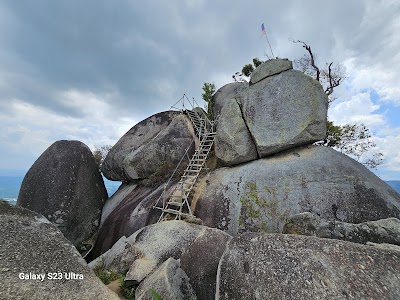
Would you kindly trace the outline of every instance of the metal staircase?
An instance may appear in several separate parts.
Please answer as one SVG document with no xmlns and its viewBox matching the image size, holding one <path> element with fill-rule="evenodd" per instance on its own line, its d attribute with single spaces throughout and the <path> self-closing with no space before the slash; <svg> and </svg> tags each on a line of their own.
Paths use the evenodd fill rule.
<svg viewBox="0 0 400 300">
<path fill-rule="evenodd" d="M 198 146 L 188 164 L 176 187 L 167 200 L 163 200 L 162 207 L 157 206 L 164 193 L 166 190 L 168 184 L 167 182 L 163 193 L 158 200 L 154 208 L 162 210 L 162 212 L 158 220 L 158 222 L 171 219 L 180 220 L 184 218 L 195 218 L 192 212 L 191 207 L 190 195 L 201 171 L 205 167 L 205 163 L 213 146 L 214 140 L 216 133 L 214 129 L 214 123 L 208 119 L 204 113 L 185 109 L 183 113 L 187 114 L 191 121 L 195 129 L 197 137 L 199 138 Z M 183 159 L 183 157 L 171 177 L 172 178 Z"/>
</svg>

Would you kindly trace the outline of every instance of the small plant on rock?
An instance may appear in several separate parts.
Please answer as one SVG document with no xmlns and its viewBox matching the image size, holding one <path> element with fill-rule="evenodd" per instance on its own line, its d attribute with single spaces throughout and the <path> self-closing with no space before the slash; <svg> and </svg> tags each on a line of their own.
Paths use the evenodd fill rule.
<svg viewBox="0 0 400 300">
<path fill-rule="evenodd" d="M 121 278 L 122 275 L 114 272 L 109 271 L 104 268 L 102 264 L 98 264 L 93 270 L 96 276 L 106 285 L 110 283 L 110 282 L 118 279 Z"/>
<path fill-rule="evenodd" d="M 239 231 L 255 231 L 268 232 L 276 230 L 272 227 L 278 226 L 279 222 L 286 223 L 289 214 L 286 210 L 282 211 L 279 208 L 278 201 L 276 198 L 276 189 L 264 186 L 263 190 L 259 190 L 255 182 L 247 182 L 246 184 L 245 195 L 241 195 L 240 200 L 242 205 L 241 216 L 239 220 Z M 268 224 L 268 220 L 275 224 Z"/>
</svg>

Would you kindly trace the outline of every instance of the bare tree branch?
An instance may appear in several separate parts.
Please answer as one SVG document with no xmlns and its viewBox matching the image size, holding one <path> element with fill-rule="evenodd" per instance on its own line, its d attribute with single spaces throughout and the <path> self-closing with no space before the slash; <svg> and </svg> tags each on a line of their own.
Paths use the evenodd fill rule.
<svg viewBox="0 0 400 300">
<path fill-rule="evenodd" d="M 314 69 L 316 73 L 315 78 L 318 81 L 320 81 L 320 69 L 316 66 L 314 56 L 312 52 L 311 47 L 303 41 L 299 40 L 296 41 L 292 39 L 292 42 L 295 43 L 301 43 L 303 44 L 303 48 L 305 48 L 308 52 L 310 56 L 310 63 L 313 68 Z"/>
<path fill-rule="evenodd" d="M 327 77 L 328 77 L 329 84 L 325 90 L 325 92 L 328 96 L 332 94 L 334 90 L 334 88 L 340 85 L 342 78 L 341 72 L 339 71 L 332 73 L 332 66 L 333 62 L 331 62 L 328 66 L 328 73 Z"/>
</svg>

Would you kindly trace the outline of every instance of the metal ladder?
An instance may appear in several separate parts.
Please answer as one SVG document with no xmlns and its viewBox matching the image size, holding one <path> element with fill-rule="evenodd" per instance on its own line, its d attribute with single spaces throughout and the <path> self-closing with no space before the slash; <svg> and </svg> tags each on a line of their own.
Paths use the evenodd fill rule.
<svg viewBox="0 0 400 300">
<path fill-rule="evenodd" d="M 209 154 L 213 146 L 214 140 L 216 133 L 214 130 L 214 126 L 213 122 L 209 121 L 206 116 L 202 116 L 195 111 L 187 110 L 182 111 L 188 115 L 194 127 L 199 140 L 199 145 L 189 162 L 180 180 L 168 200 L 164 203 L 162 208 L 155 206 L 155 208 L 161 209 L 162 212 L 157 222 L 162 222 L 168 214 L 172 219 L 179 220 L 183 218 L 195 218 L 190 207 L 190 202 L 189 198 L 197 179 L 201 171 L 204 167 Z"/>
</svg>

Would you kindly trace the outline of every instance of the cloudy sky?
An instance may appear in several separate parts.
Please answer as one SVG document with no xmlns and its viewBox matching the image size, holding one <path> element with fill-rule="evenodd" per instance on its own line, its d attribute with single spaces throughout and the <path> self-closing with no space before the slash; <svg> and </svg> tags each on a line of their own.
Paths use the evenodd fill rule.
<svg viewBox="0 0 400 300">
<path fill-rule="evenodd" d="M 231 76 L 254 57 L 265 59 L 269 50 L 265 38 L 261 36 L 261 24 L 265 23 L 267 34 L 275 55 L 293 60 L 300 57 L 305 53 L 301 45 L 290 42 L 290 38 L 305 40 L 310 44 L 321 66 L 330 61 L 340 62 L 345 66 L 347 78 L 336 94 L 338 98 L 330 108 L 329 117 L 338 124 L 362 122 L 369 127 L 385 160 L 376 173 L 384 179 L 400 180 L 400 2 L 395 0 L 279 1 L 231 1 L 173 0 L 165 1 L 60 0 L 14 1 L 0 1 L 0 170 L 10 169 L 26 171 L 43 151 L 57 139 L 77 139 L 92 147 L 114 143 L 133 125 L 154 113 L 169 109 L 184 93 L 200 102 L 203 82 L 214 82 L 218 88 L 232 81 Z"/>
</svg>

